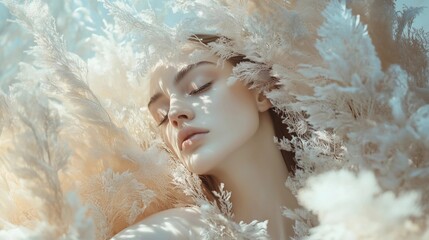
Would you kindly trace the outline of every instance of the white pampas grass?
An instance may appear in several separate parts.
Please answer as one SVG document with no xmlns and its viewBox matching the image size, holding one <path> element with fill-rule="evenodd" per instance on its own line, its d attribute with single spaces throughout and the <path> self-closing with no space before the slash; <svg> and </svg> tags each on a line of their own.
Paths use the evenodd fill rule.
<svg viewBox="0 0 429 240">
<path fill-rule="evenodd" d="M 70 155 L 70 151 L 65 142 L 59 138 L 61 125 L 58 113 L 52 103 L 36 88 L 34 95 L 17 86 L 14 90 L 9 103 L 18 108 L 7 111 L 9 118 L 14 121 L 7 125 L 7 132 L 2 133 L 2 138 L 12 133 L 15 144 L 7 143 L 8 148 L 2 148 L 3 155 L 0 166 L 9 172 L 2 181 L 9 189 L 3 196 L 12 203 L 11 208 L 7 209 L 4 201 L 1 205 L 5 214 L 1 216 L 1 226 L 0 235 L 27 239 L 41 239 L 50 238 L 59 239 L 64 233 L 67 239 L 77 239 L 82 238 L 95 239 L 95 233 L 92 219 L 86 218 L 87 210 L 79 201 L 74 192 L 64 193 L 62 187 L 61 176 L 66 170 L 66 165 Z M 26 214 L 25 218 L 20 214 Z"/>
<path fill-rule="evenodd" d="M 364 171 L 358 174 L 344 170 L 329 172 L 310 178 L 307 186 L 298 193 L 298 198 L 301 204 L 317 215 L 319 220 L 319 225 L 310 231 L 310 235 L 307 239 L 402 239 L 407 236 L 410 239 L 420 239 L 411 237 L 420 230 L 418 226 L 411 221 L 413 217 L 418 217 L 422 215 L 420 204 L 420 195 L 416 192 L 410 192 L 402 194 L 398 196 L 392 192 L 383 192 L 377 182 L 375 175 L 370 172 Z"/>
<path fill-rule="evenodd" d="M 222 61 L 232 56 L 245 55 L 248 62 L 237 64 L 229 81 L 242 81 L 255 90 L 265 93 L 279 112 L 292 135 L 291 139 L 274 139 L 282 149 L 295 151 L 298 169 L 285 183 L 302 203 L 302 208 L 282 210 L 284 216 L 295 220 L 295 239 L 412 239 L 421 240 L 429 238 L 429 161 L 429 98 L 428 35 L 424 30 L 412 28 L 414 19 L 426 9 L 410 6 L 395 12 L 395 1 L 355 0 L 245 1 L 215 0 L 171 1 L 165 5 L 189 17 L 172 28 L 164 24 L 157 11 L 138 2 L 108 0 L 88 3 L 78 0 L 50 3 L 51 13 L 47 4 L 40 0 L 24 1 L 3 0 L 13 21 L 3 23 L 0 85 L 0 239 L 108 239 L 117 232 L 153 213 L 176 206 L 198 206 L 208 227 L 202 237 L 206 239 L 268 239 L 267 222 L 237 223 L 233 221 L 231 194 L 221 186 L 212 199 L 208 199 L 199 177 L 190 173 L 165 151 L 147 109 L 147 79 L 158 62 L 176 64 L 188 37 L 196 33 L 213 33 L 227 37 L 188 53 L 190 61 L 209 54 L 218 54 Z M 9 51 L 16 39 L 30 38 L 17 27 L 23 26 L 33 37 L 35 45 L 24 55 Z M 27 49 L 31 41 L 16 42 L 16 47 Z"/>
</svg>

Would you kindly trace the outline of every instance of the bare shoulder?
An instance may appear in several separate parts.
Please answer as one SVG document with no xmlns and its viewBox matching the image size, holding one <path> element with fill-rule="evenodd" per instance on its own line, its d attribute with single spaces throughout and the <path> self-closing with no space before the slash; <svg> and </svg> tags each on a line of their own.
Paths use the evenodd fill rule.
<svg viewBox="0 0 429 240">
<path fill-rule="evenodd" d="M 204 228 L 204 224 L 202 220 L 200 211 L 196 208 L 187 208 L 175 208 L 162 211 L 152 215 L 138 223 L 125 229 L 113 237 L 112 240 L 121 240 L 152 239 L 160 240 L 175 239 L 199 239 Z"/>
</svg>

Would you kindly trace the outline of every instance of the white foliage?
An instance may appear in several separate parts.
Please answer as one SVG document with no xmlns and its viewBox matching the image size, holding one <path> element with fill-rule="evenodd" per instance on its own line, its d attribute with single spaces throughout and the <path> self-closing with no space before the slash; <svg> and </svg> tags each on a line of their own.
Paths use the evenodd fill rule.
<svg viewBox="0 0 429 240">
<path fill-rule="evenodd" d="M 298 197 L 299 201 L 307 208 L 318 215 L 319 225 L 310 231 L 310 235 L 307 239 L 381 239 L 386 237 L 389 239 L 402 239 L 403 237 L 412 235 L 418 226 L 414 225 L 410 220 L 414 217 L 418 217 L 423 215 L 419 206 L 420 196 L 417 192 L 411 192 L 398 196 L 391 192 L 382 192 L 373 173 L 364 171 L 356 175 L 350 171 L 342 170 L 335 172 L 329 172 L 309 179 L 307 186 L 299 192 Z"/>
<path fill-rule="evenodd" d="M 5 153 L 2 157 L 1 165 L 2 169 L 7 169 L 10 175 L 3 180 L 10 190 L 5 193 L 7 199 L 13 203 L 12 208 L 3 212 L 9 214 L 1 216 L 2 228 L 0 235 L 9 238 L 45 239 L 50 238 L 77 239 L 82 238 L 95 239 L 95 233 L 91 218 L 86 217 L 87 211 L 72 192 L 65 194 L 63 190 L 61 175 L 66 171 L 66 166 L 71 153 L 68 147 L 60 137 L 61 122 L 54 103 L 40 93 L 40 89 L 33 89 L 34 93 L 27 92 L 22 86 L 16 86 L 13 90 L 13 94 L 9 100 L 16 108 L 7 112 L 9 117 L 14 120 L 8 126 L 8 131 L 2 134 L 13 134 L 15 144 L 8 149 L 2 149 Z M 19 215 L 24 213 L 28 213 L 26 218 Z M 15 187 L 21 191 L 10 191 Z M 15 226 L 12 222 L 23 224 Z"/>
<path fill-rule="evenodd" d="M 166 154 L 144 104 L 147 100 L 147 77 L 158 62 L 175 64 L 188 37 L 196 33 L 212 33 L 227 37 L 189 53 L 189 59 L 194 60 L 211 53 L 220 57 L 222 61 L 241 54 L 251 61 L 237 64 L 229 82 L 242 81 L 252 88 L 265 93 L 284 117 L 283 121 L 293 135 L 291 139 L 274 139 L 282 149 L 295 151 L 298 169 L 285 183 L 299 199 L 304 208 L 283 210 L 283 215 L 294 220 L 295 239 L 427 239 L 429 235 L 429 184 L 429 144 L 428 35 L 412 28 L 413 19 L 425 9 L 406 6 L 401 12 L 394 12 L 394 1 L 355 0 L 245 1 L 221 0 L 171 1 L 165 5 L 189 16 L 174 27 L 166 26 L 153 8 L 140 8 L 140 2 L 109 0 L 87 3 L 77 0 L 51 6 L 63 7 L 52 17 L 47 4 L 39 0 L 25 1 L 2 0 L 16 21 L 33 35 L 35 44 L 27 58 L 8 49 L 13 39 L 29 37 L 10 24 L 2 34 L 2 67 L 0 103 L 0 239 L 107 239 L 117 232 L 155 212 L 175 206 L 198 205 L 207 225 L 203 239 L 269 239 L 266 222 L 237 223 L 233 221 L 233 207 L 230 201 L 231 193 L 220 186 L 219 192 L 213 193 L 216 200 L 209 200 L 198 176 L 192 174 Z M 103 15 L 107 11 L 113 19 Z"/>
<path fill-rule="evenodd" d="M 324 60 L 329 66 L 330 73 L 329 78 L 345 83 L 346 85 L 365 89 L 364 86 L 367 85 L 367 89 L 374 91 L 374 86 L 383 75 L 381 71 L 381 64 L 367 31 L 367 27 L 360 22 L 358 16 L 353 16 L 351 10 L 347 9 L 344 1 L 331 1 L 322 14 L 325 18 L 325 21 L 318 31 L 320 38 L 316 44 L 317 49 Z"/>
<path fill-rule="evenodd" d="M 186 195 L 192 197 L 193 201 L 200 208 L 203 220 L 207 225 L 202 234 L 203 239 L 261 239 L 259 240 L 270 239 L 267 232 L 267 221 L 259 222 L 255 220 L 249 223 L 245 223 L 241 221 L 237 223 L 233 221 L 232 203 L 230 202 L 231 192 L 226 191 L 222 182 L 219 187 L 219 192 L 213 192 L 213 196 L 217 199 L 210 201 L 204 193 L 199 177 L 195 174 L 190 173 L 182 164 L 176 164 L 173 183 L 178 187 L 183 190 Z"/>
<path fill-rule="evenodd" d="M 275 84 L 275 80 L 271 80 L 271 76 L 269 74 L 270 70 L 268 66 L 260 64 L 249 62 L 243 62 L 238 64 L 238 65 L 234 67 L 233 72 L 231 76 L 228 80 L 228 84 L 232 84 L 236 81 L 239 80 L 246 84 L 251 89 L 256 89 L 262 92 L 267 92 L 272 89 Z"/>
</svg>

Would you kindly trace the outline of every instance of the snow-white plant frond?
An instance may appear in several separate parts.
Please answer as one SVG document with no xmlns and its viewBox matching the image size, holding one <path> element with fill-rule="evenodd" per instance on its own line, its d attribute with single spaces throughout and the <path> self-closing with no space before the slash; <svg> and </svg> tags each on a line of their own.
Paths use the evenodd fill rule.
<svg viewBox="0 0 429 240">
<path fill-rule="evenodd" d="M 248 224 L 247 224 L 241 221 L 238 225 L 238 227 L 234 222 L 235 228 L 236 228 L 238 233 L 239 233 L 237 238 L 240 239 L 253 239 L 262 240 L 271 239 L 268 234 L 267 229 L 268 221 L 259 222 L 255 220 Z"/>
<path fill-rule="evenodd" d="M 22 89 L 15 87 L 14 95 L 24 97 L 37 86 L 41 89 L 33 101 L 27 101 L 21 106 L 17 103 L 5 104 L 21 108 L 31 109 L 31 114 L 43 114 L 42 109 L 33 106 L 35 102 L 50 99 L 59 113 L 48 118 L 60 118 L 64 125 L 61 130 L 62 139 L 73 151 L 68 154 L 69 160 L 60 162 L 66 171 L 57 176 L 54 171 L 45 172 L 44 177 L 59 178 L 55 181 L 48 181 L 51 185 L 39 184 L 35 194 L 39 196 L 44 195 L 49 204 L 25 204 L 24 200 L 20 200 L 15 207 L 8 210 L 8 217 L 3 222 L 11 229 L 20 226 L 15 224 L 21 224 L 28 227 L 25 236 L 39 236 L 43 239 L 60 239 L 56 236 L 64 235 L 66 239 L 108 239 L 127 226 L 155 212 L 173 207 L 173 205 L 186 199 L 170 186 L 171 176 L 167 163 L 158 160 L 159 154 L 144 153 L 136 142 L 141 142 L 140 147 L 149 148 L 148 140 L 135 141 L 124 129 L 119 129 L 110 118 L 110 114 L 116 114 L 115 109 L 106 109 L 105 101 L 100 101 L 99 97 L 88 87 L 88 82 L 95 83 L 94 79 L 88 79 L 87 70 L 87 63 L 66 49 L 66 45 L 56 28 L 54 19 L 48 13 L 47 6 L 40 1 L 30 1 L 21 5 L 15 2 L 8 2 L 11 12 L 18 18 L 17 22 L 21 23 L 33 34 L 37 46 L 30 52 L 36 59 L 32 66 L 22 63 L 16 81 L 21 82 Z M 40 165 L 33 161 L 25 168 L 20 168 L 18 177 L 7 175 L 5 186 L 9 186 L 9 190 L 4 192 L 13 202 L 23 198 L 21 192 L 12 189 L 22 189 L 24 185 L 20 184 L 19 179 L 32 174 L 28 168 Z M 2 134 L 2 140 L 8 143 L 5 147 L 13 146 L 27 156 L 31 156 L 29 147 L 24 147 L 32 138 L 24 138 L 23 126 L 14 126 L 21 137 L 10 142 L 11 133 Z M 67 192 L 69 190 L 77 191 L 79 198 L 79 204 L 71 202 L 72 206 L 79 207 L 86 205 L 84 213 L 80 209 L 70 210 L 61 198 L 62 191 Z M 40 122 L 37 116 L 22 118 L 29 127 L 34 130 L 56 124 Z M 72 221 L 74 215 L 68 214 L 70 221 L 45 219 L 44 211 L 51 218 L 58 218 L 68 211 L 76 213 L 76 223 Z M 51 156 L 61 150 L 60 145 L 53 145 Z M 39 223 L 27 226 L 32 219 L 39 219 Z M 165 181 L 156 181 L 153 177 L 156 173 Z M 14 122 L 11 115 L 1 123 Z M 121 191 L 126 191 L 129 198 L 122 198 L 123 194 L 117 195 Z M 1 234 L 8 236 L 15 233 L 9 230 Z M 107 201 L 115 197 L 119 197 L 121 201 Z M 13 167 L 17 168 L 18 164 L 7 161 Z M 43 135 L 36 131 L 35 135 L 38 139 Z M 56 197 L 47 194 L 52 192 L 60 195 Z M 54 143 L 62 143 L 56 139 L 50 139 Z M 111 191 L 100 190 L 112 187 Z M 47 205 L 51 207 L 49 211 L 45 210 Z M 72 232 L 73 224 L 78 224 Z M 143 161 L 148 157 L 152 161 Z M 150 136 L 149 130 L 144 133 Z M 100 194 L 94 196 L 94 191 Z M 160 194 L 153 193 L 161 190 Z M 54 156 L 61 160 L 61 156 Z"/>
<path fill-rule="evenodd" d="M 220 211 L 221 210 L 223 214 L 232 219 L 233 217 L 232 207 L 232 203 L 230 201 L 231 196 L 231 192 L 226 191 L 224 188 L 224 184 L 222 183 L 221 183 L 219 188 L 219 192 L 215 191 L 213 191 L 214 196 L 218 199 L 220 207 Z"/>
<path fill-rule="evenodd" d="M 231 84 L 238 80 L 242 81 L 245 84 L 251 89 L 256 89 L 262 92 L 267 92 L 273 88 L 276 83 L 274 79 L 269 75 L 270 71 L 269 67 L 265 65 L 256 63 L 248 62 L 242 62 L 233 68 L 233 72 L 231 76 L 228 80 L 228 83 Z"/>
<path fill-rule="evenodd" d="M 270 238 L 267 232 L 267 225 L 268 221 L 259 222 L 255 220 L 249 223 L 245 223 L 241 221 L 237 224 L 230 216 L 231 212 L 224 213 L 226 210 L 221 210 L 215 202 L 204 202 L 200 206 L 200 208 L 203 220 L 207 225 L 202 234 L 203 238 L 208 240 L 213 239 L 250 239 L 259 239 L 261 240 L 270 239 Z M 232 206 L 229 200 L 225 199 L 225 196 L 217 196 L 221 206 L 227 208 Z"/>
<path fill-rule="evenodd" d="M 323 12 L 323 16 L 325 17 L 325 21 L 318 31 L 320 39 L 316 44 L 317 49 L 322 57 L 329 66 L 329 71 L 330 75 L 325 77 L 339 81 L 339 86 L 350 87 L 355 87 L 373 92 L 378 80 L 383 76 L 381 70 L 381 64 L 378 58 L 373 45 L 367 31 L 367 27 L 359 21 L 359 17 L 353 16 L 351 10 L 347 8 L 343 1 L 332 1 Z M 368 89 L 364 89 L 365 85 Z"/>
<path fill-rule="evenodd" d="M 98 237 L 107 238 L 125 227 L 134 223 L 137 217 L 140 216 L 151 203 L 155 197 L 155 193 L 149 189 L 142 183 L 138 181 L 134 174 L 127 172 L 116 173 L 111 170 L 113 169 L 107 169 L 106 171 L 87 180 L 89 183 L 87 188 L 82 189 L 82 194 L 87 203 L 94 207 L 90 211 L 101 211 L 98 215 L 102 214 L 106 220 L 99 223 L 107 224 L 105 227 L 97 226 L 100 230 L 104 228 L 110 232 L 100 233 Z M 122 227 L 119 223 L 123 224 Z"/>
<path fill-rule="evenodd" d="M 52 77 L 48 81 L 54 86 L 52 92 L 68 97 L 69 104 L 72 104 L 82 116 L 87 115 L 86 118 L 91 121 L 106 125 L 110 125 L 110 118 L 101 105 L 98 99 L 89 88 L 86 82 L 87 66 L 85 62 L 76 55 L 67 51 L 65 42 L 63 38 L 57 31 L 54 19 L 49 15 L 47 6 L 40 1 L 32 1 L 27 5 L 22 5 L 15 2 L 8 2 L 6 6 L 11 6 L 12 13 L 19 19 L 16 21 L 26 27 L 33 35 L 37 45 L 33 47 L 30 53 L 38 59 L 37 66 L 53 72 L 57 75 Z"/>
<path fill-rule="evenodd" d="M 356 175 L 352 172 L 345 170 L 329 172 L 312 178 L 308 181 L 308 186 L 298 194 L 299 199 L 304 206 L 318 215 L 319 225 L 311 230 L 311 235 L 308 239 L 381 239 L 385 237 L 392 239 L 402 239 L 406 237 L 413 239 L 418 239 L 418 225 L 413 224 L 411 218 L 421 216 L 421 210 L 419 206 L 420 196 L 417 192 L 411 192 L 402 194 L 398 196 L 392 192 L 383 192 L 377 183 L 376 178 L 372 172 L 364 171 Z M 335 189 L 331 187 L 333 182 L 336 182 Z M 328 200 L 325 196 L 327 195 L 333 196 Z M 365 221 L 365 227 L 361 224 Z M 341 207 L 344 205 L 348 207 Z"/>
<path fill-rule="evenodd" d="M 145 37 L 149 38 L 152 40 L 157 39 L 160 41 L 171 40 L 172 33 L 167 31 L 169 29 L 165 28 L 161 25 L 158 26 L 156 17 L 153 11 L 149 10 L 142 11 L 138 11 L 130 5 L 122 1 L 116 1 L 102 0 L 103 4 L 109 12 L 114 18 L 120 30 L 126 33 L 129 32 L 136 34 L 140 34 Z"/>
<path fill-rule="evenodd" d="M 201 180 L 198 176 L 198 175 L 190 173 L 183 165 L 179 164 L 174 164 L 176 165 L 173 174 L 174 180 L 173 178 L 173 183 L 188 196 L 192 197 L 197 203 L 199 202 L 201 203 L 207 201 L 208 201 L 206 196 L 204 194 L 202 186 Z"/>
<path fill-rule="evenodd" d="M 115 23 L 114 27 L 116 31 L 128 37 L 135 47 L 134 46 L 135 51 L 142 52 L 143 56 L 139 57 L 139 72 L 143 72 L 148 70 L 150 66 L 157 62 L 156 59 L 153 59 L 149 56 L 153 55 L 155 48 L 158 52 L 156 53 L 166 57 L 177 51 L 178 45 L 175 36 L 175 30 L 160 22 L 152 9 L 142 10 L 137 11 L 133 6 L 123 1 L 119 1 L 101 0 L 111 16 L 113 16 Z"/>
<path fill-rule="evenodd" d="M 398 8 L 396 1 L 359 0 L 239 1 L 229 0 L 159 1 L 163 9 L 136 1 L 105 0 L 99 1 L 84 1 L 0 0 L 8 11 L 9 21 L 0 21 L 2 51 L 0 85 L 0 239 L 108 239 L 118 232 L 154 213 L 177 206 L 198 207 L 206 226 L 202 239 L 268 239 L 268 221 L 234 222 L 230 191 L 222 184 L 213 194 L 198 175 L 190 173 L 182 163 L 166 150 L 147 108 L 149 79 L 158 63 L 182 67 L 183 51 L 194 34 L 212 34 L 220 38 L 206 45 L 192 39 L 196 49 L 185 53 L 188 61 L 196 61 L 213 54 L 219 57 L 218 66 L 232 58 L 244 56 L 244 61 L 234 67 L 228 83 L 241 81 L 251 88 L 265 94 L 282 117 L 291 138 L 272 138 L 280 149 L 294 152 L 297 169 L 284 183 L 299 200 L 300 209 L 279 209 L 284 216 L 295 221 L 293 239 L 394 239 L 429 240 L 429 104 L 429 34 L 423 29 L 416 29 L 413 24 L 427 13 L 427 8 L 408 6 Z M 183 14 L 183 18 L 173 26 L 164 23 L 168 13 Z"/>
<path fill-rule="evenodd" d="M 216 41 L 208 44 L 210 47 L 210 51 L 214 54 L 220 57 L 220 59 L 225 60 L 229 59 L 238 55 L 239 54 L 233 51 L 234 47 L 234 44 L 230 40 L 225 38 L 226 37 L 221 37 Z"/>
<path fill-rule="evenodd" d="M 198 176 L 189 172 L 183 165 L 176 164 L 175 177 L 173 181 L 176 186 L 183 190 L 185 194 L 191 197 L 200 209 L 202 215 L 202 219 L 207 225 L 202 234 L 203 239 L 209 240 L 214 239 L 270 239 L 267 233 L 267 221 L 262 222 L 254 221 L 247 223 L 242 222 L 238 223 L 234 222 L 233 217 L 233 207 L 231 201 L 230 203 L 231 192 L 225 191 L 223 182 L 219 185 L 219 191 L 214 191 L 213 194 L 216 200 L 209 200 L 204 193 L 201 182 Z"/>
<path fill-rule="evenodd" d="M 26 92 L 25 87 L 17 85 L 12 90 L 9 104 L 13 104 L 17 108 L 8 110 L 8 117 L 12 120 L 7 126 L 7 131 L 2 134 L 2 140 L 5 136 L 14 135 L 12 143 L 6 143 L 7 148 L 3 149 L 4 154 L 1 159 L 0 168 L 8 171 L 5 180 L 9 190 L 4 197 L 13 201 L 7 209 L 2 203 L 2 212 L 7 213 L 1 216 L 1 228 L 0 235 L 9 239 L 14 236 L 20 239 L 40 239 L 49 238 L 60 239 L 62 235 L 64 239 L 77 239 L 82 238 L 95 239 L 95 230 L 92 219 L 86 217 L 88 211 L 81 203 L 74 192 L 65 192 L 61 177 L 67 172 L 67 166 L 71 153 L 70 149 L 60 136 L 63 127 L 55 103 L 42 94 L 39 88 L 33 89 L 34 93 Z M 26 214 L 25 219 L 18 214 Z M 21 230 L 18 228 L 21 223 Z"/>
</svg>

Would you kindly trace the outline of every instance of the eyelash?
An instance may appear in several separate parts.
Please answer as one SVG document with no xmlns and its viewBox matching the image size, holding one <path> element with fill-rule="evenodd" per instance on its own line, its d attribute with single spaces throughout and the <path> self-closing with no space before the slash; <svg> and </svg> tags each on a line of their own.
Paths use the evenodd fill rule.
<svg viewBox="0 0 429 240">
<path fill-rule="evenodd" d="M 209 82 L 205 84 L 204 85 L 197 89 L 193 90 L 187 94 L 190 96 L 201 93 L 202 92 L 203 92 L 209 88 L 212 84 L 212 82 Z M 163 117 L 162 121 L 157 125 L 160 126 L 165 123 L 168 118 L 168 111 L 167 114 Z"/>
<path fill-rule="evenodd" d="M 199 88 L 191 91 L 188 95 L 191 96 L 202 92 L 207 89 L 207 88 L 211 86 L 212 82 L 209 82 L 203 85 Z"/>
</svg>

